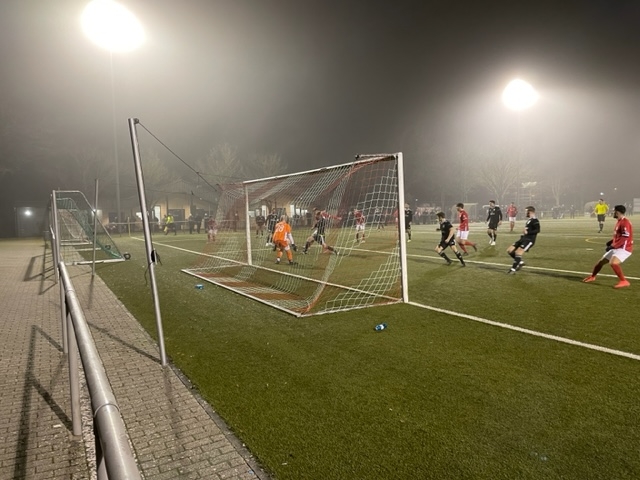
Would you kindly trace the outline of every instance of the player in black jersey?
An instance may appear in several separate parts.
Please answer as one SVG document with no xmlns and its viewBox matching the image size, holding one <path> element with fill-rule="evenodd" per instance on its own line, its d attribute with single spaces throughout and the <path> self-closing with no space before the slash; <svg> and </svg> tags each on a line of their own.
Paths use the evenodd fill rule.
<svg viewBox="0 0 640 480">
<path fill-rule="evenodd" d="M 325 240 L 325 231 L 328 226 L 330 219 L 342 219 L 339 217 L 335 217 L 320 209 L 314 209 L 315 217 L 315 221 L 313 233 L 307 238 L 303 252 L 303 254 L 307 254 L 310 246 L 313 242 L 319 243 L 325 252 L 327 250 L 338 255 L 338 251 L 334 249 L 334 247 L 328 245 Z"/>
<path fill-rule="evenodd" d="M 442 237 L 440 242 L 437 246 L 435 250 L 446 261 L 449 266 L 453 261 L 445 254 L 444 250 L 449 246 L 463 266 L 466 266 L 461 254 L 456 247 L 455 236 L 455 229 L 451 223 L 445 217 L 444 212 L 438 212 L 436 215 L 440 224 L 439 229 Z"/>
<path fill-rule="evenodd" d="M 507 249 L 507 253 L 513 258 L 514 262 L 508 273 L 513 275 L 525 265 L 522 259 L 522 255 L 531 249 L 535 243 L 537 235 L 540 231 L 540 221 L 536 218 L 535 209 L 532 205 L 525 208 L 527 219 L 523 233 L 523 236 Z"/>
<path fill-rule="evenodd" d="M 407 236 L 407 242 L 411 242 L 411 226 L 413 218 L 413 211 L 410 209 L 409 204 L 405 204 L 404 214 L 405 218 L 405 232 Z"/>
<path fill-rule="evenodd" d="M 487 233 L 490 239 L 490 245 L 494 246 L 496 245 L 497 233 L 498 226 L 502 224 L 502 213 L 500 207 L 496 205 L 495 200 L 490 200 L 487 218 L 486 220 L 488 229 Z"/>
<path fill-rule="evenodd" d="M 276 223 L 278 222 L 278 216 L 275 209 L 266 217 L 266 223 L 267 227 L 268 235 L 266 246 L 273 246 L 273 235 Z"/>
</svg>

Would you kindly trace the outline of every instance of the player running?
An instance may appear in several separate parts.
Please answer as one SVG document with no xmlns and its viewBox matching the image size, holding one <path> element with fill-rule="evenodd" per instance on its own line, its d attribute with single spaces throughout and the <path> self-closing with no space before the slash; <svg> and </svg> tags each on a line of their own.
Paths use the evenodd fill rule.
<svg viewBox="0 0 640 480">
<path fill-rule="evenodd" d="M 468 213 L 464 209 L 464 204 L 459 202 L 456 206 L 459 216 L 459 225 L 456 234 L 457 241 L 458 245 L 463 252 L 463 255 L 469 255 L 466 249 L 466 245 L 471 246 L 477 252 L 477 247 L 475 243 L 468 241 L 469 227 L 469 220 Z"/>
<path fill-rule="evenodd" d="M 455 228 L 453 226 L 445 217 L 445 212 L 438 212 L 436 215 L 440 224 L 438 230 L 440 230 L 442 237 L 440 242 L 437 246 L 435 250 L 447 263 L 447 265 L 451 265 L 453 262 L 446 254 L 444 251 L 449 246 L 463 266 L 466 266 L 461 254 L 457 249 L 454 236 L 455 232 Z"/>
<path fill-rule="evenodd" d="M 502 222 L 502 213 L 500 207 L 496 205 L 495 200 L 490 200 L 487 218 L 486 220 L 488 229 L 487 233 L 490 239 L 490 246 L 496 246 L 497 232 L 498 227 Z"/>
<path fill-rule="evenodd" d="M 288 224 L 286 215 L 282 215 L 279 222 L 274 226 L 273 238 L 274 248 L 277 253 L 276 264 L 280 264 L 281 259 L 283 252 L 285 252 L 290 265 L 294 265 L 293 256 L 291 250 L 298 251 L 291 233 L 291 226 Z"/>
<path fill-rule="evenodd" d="M 328 245 L 325 240 L 325 231 L 328 226 L 329 221 L 332 219 L 340 219 L 340 217 L 333 216 L 324 211 L 314 207 L 315 221 L 313 233 L 307 238 L 303 252 L 306 255 L 310 246 L 313 242 L 317 242 L 322 246 L 323 250 L 332 252 L 337 255 L 340 253 L 333 247 Z"/>
<path fill-rule="evenodd" d="M 522 236 L 507 249 L 507 253 L 513 258 L 514 262 L 507 274 L 514 274 L 526 264 L 522 260 L 522 255 L 531 249 L 535 243 L 537 235 L 540 231 L 540 221 L 536 218 L 535 209 L 532 205 L 525 208 L 527 220 Z"/>
<path fill-rule="evenodd" d="M 627 208 L 623 205 L 616 205 L 614 208 L 614 217 L 617 221 L 614 230 L 613 238 L 607 244 L 606 251 L 603 257 L 594 267 L 591 275 L 582 281 L 588 283 L 595 281 L 597 275 L 605 264 L 609 263 L 614 272 L 620 280 L 613 288 L 622 288 L 630 286 L 630 282 L 625 278 L 620 265 L 622 263 L 631 256 L 633 247 L 633 235 L 632 224 L 625 215 Z"/>
</svg>

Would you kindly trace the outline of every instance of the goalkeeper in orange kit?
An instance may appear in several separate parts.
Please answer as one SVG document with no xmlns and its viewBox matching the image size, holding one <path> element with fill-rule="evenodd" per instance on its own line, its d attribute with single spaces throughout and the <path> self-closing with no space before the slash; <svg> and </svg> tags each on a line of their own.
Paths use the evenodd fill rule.
<svg viewBox="0 0 640 480">
<path fill-rule="evenodd" d="M 289 264 L 294 265 L 292 250 L 298 251 L 291 233 L 291 227 L 287 222 L 287 215 L 282 215 L 279 222 L 274 226 L 273 237 L 274 249 L 277 253 L 276 264 L 280 264 L 283 252 L 286 253 Z"/>
</svg>

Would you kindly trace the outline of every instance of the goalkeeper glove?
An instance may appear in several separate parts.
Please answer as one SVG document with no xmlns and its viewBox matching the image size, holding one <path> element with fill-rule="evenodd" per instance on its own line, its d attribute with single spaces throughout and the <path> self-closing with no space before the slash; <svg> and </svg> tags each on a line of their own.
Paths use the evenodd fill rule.
<svg viewBox="0 0 640 480">
<path fill-rule="evenodd" d="M 292 244 L 292 248 L 294 252 L 297 252 L 298 248 L 295 244 Z"/>
</svg>

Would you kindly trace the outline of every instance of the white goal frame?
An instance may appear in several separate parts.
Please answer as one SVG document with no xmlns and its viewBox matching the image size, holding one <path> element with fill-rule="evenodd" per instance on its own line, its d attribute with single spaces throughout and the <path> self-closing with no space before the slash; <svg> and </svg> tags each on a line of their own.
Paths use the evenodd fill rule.
<svg viewBox="0 0 640 480">
<path fill-rule="evenodd" d="M 338 165 L 288 174 L 263 178 L 243 182 L 241 186 L 244 197 L 244 233 L 246 244 L 245 257 L 241 259 L 233 259 L 215 254 L 202 253 L 202 257 L 208 257 L 224 263 L 229 267 L 236 267 L 249 268 L 316 283 L 324 287 L 334 287 L 354 294 L 367 295 L 383 300 L 383 304 L 409 302 L 408 287 L 404 207 L 405 203 L 404 188 L 403 157 L 402 152 L 390 154 L 379 154 L 357 155 L 355 161 Z M 284 180 L 324 172 L 335 169 L 352 168 L 383 161 L 388 162 L 392 157 L 395 161 L 396 189 L 395 193 L 397 200 L 395 229 L 397 229 L 398 269 L 399 267 L 400 296 L 396 297 L 368 291 L 355 287 L 332 282 L 327 278 L 320 279 L 307 277 L 295 272 L 290 272 L 281 270 L 261 264 L 254 257 L 252 253 L 256 248 L 253 237 L 253 220 L 250 214 L 251 208 L 250 194 L 253 186 L 264 182 Z M 332 310 L 309 313 L 286 305 L 264 299 L 247 289 L 239 288 L 228 278 L 221 280 L 201 271 L 196 268 L 189 268 L 181 270 L 190 275 L 253 299 L 257 301 L 296 316 L 301 317 L 374 306 L 373 304 L 353 305 L 337 310 Z M 219 213 L 215 218 L 222 219 Z M 217 269 L 225 269 L 224 265 Z"/>
</svg>

